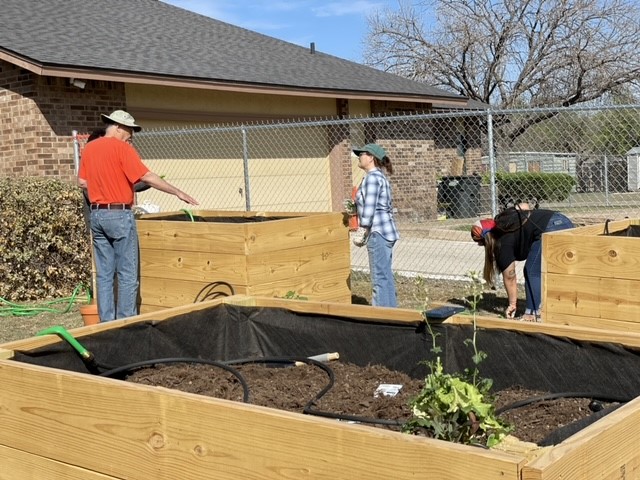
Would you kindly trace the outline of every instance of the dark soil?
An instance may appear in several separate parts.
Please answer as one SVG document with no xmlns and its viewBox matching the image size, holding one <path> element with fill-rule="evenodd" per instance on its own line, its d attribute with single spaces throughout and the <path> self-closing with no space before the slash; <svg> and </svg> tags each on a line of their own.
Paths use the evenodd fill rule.
<svg viewBox="0 0 640 480">
<path fill-rule="evenodd" d="M 337 362 L 328 363 L 335 376 L 335 383 L 329 391 L 314 403 L 309 403 L 328 385 L 329 378 L 326 372 L 314 366 L 283 367 L 267 367 L 261 364 L 236 365 L 249 387 L 249 403 L 284 410 L 307 413 L 348 420 L 358 417 L 362 423 L 398 430 L 398 426 L 376 425 L 374 420 L 381 419 L 401 424 L 411 416 L 409 401 L 421 391 L 424 382 L 378 365 L 363 367 Z M 159 366 L 138 371 L 127 379 L 140 383 L 178 389 L 183 391 L 241 402 L 243 398 L 243 389 L 236 377 L 220 368 L 202 364 L 188 365 L 180 364 Z M 575 421 L 588 417 L 593 414 L 589 407 L 592 399 L 580 398 L 560 398 L 536 402 L 519 408 L 507 410 L 501 416 L 515 427 L 513 435 L 523 441 L 539 443 L 552 432 Z M 425 298 L 429 297 L 429 306 L 445 303 L 468 307 L 470 282 L 427 280 L 421 287 L 414 278 L 396 277 L 396 285 L 399 307 L 424 310 Z M 480 315 L 501 316 L 507 303 L 505 289 L 492 290 L 487 288 L 477 306 Z M 546 392 L 531 391 L 515 386 L 511 389 L 494 392 L 496 409 L 527 399 L 543 396 Z M 353 304 L 370 304 L 371 287 L 368 275 L 352 271 L 351 286 Z M 397 396 L 375 396 L 374 392 L 380 384 L 403 384 Z M 525 294 L 519 289 L 522 299 Z"/>
<path fill-rule="evenodd" d="M 325 371 L 316 366 L 304 364 L 300 366 L 266 366 L 262 364 L 247 364 L 234 366 L 246 381 L 249 394 L 248 403 L 295 412 L 316 414 L 327 417 L 370 424 L 396 430 L 401 429 L 396 425 L 376 425 L 376 419 L 392 420 L 400 424 L 410 418 L 409 402 L 422 389 L 423 381 L 410 378 L 403 373 L 390 370 L 377 364 L 364 367 L 335 361 L 328 364 L 335 377 L 334 384 L 327 393 L 311 405 L 311 401 L 328 385 L 329 377 Z M 233 374 L 219 367 L 201 364 L 176 364 L 172 365 L 161 365 L 136 371 L 126 380 L 143 384 L 166 387 L 197 394 L 242 402 L 245 395 L 241 384 Z M 591 400 L 584 398 L 560 398 L 560 399 L 541 401 L 519 408 L 508 410 L 501 416 L 516 428 L 511 434 L 523 441 L 539 443 L 553 431 L 574 421 L 588 417 L 593 413 L 589 407 Z M 497 409 L 517 401 L 541 396 L 545 393 L 515 387 L 511 389 L 495 392 L 495 405 Z M 396 396 L 375 395 L 376 388 L 381 384 L 399 384 L 403 386 Z"/>
</svg>

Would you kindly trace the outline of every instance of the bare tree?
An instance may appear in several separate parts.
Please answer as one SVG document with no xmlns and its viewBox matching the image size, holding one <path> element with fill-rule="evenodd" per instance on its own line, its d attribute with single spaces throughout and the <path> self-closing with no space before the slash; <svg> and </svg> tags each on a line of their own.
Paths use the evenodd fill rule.
<svg viewBox="0 0 640 480">
<path fill-rule="evenodd" d="M 369 32 L 365 40 L 365 62 L 369 65 L 451 91 L 485 103 L 504 108 L 568 106 L 601 99 L 620 90 L 632 91 L 638 87 L 640 78 L 640 3 L 636 0 L 434 0 L 414 2 L 415 6 L 401 1 L 399 11 L 386 10 L 368 17 Z M 435 22 L 429 15 L 435 11 Z"/>
</svg>

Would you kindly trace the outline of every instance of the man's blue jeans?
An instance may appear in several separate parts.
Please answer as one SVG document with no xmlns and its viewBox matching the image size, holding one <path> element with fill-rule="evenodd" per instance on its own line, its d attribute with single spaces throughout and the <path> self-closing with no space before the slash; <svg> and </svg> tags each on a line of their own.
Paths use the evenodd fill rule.
<svg viewBox="0 0 640 480">
<path fill-rule="evenodd" d="M 542 241 L 541 239 L 534 242 L 527 257 L 524 268 L 526 303 L 526 307 L 525 314 L 532 314 L 539 315 L 541 304 L 541 251 Z M 570 220 L 565 216 L 556 212 L 551 218 L 544 233 L 572 228 L 574 226 Z"/>
<path fill-rule="evenodd" d="M 378 232 L 372 232 L 367 241 L 367 248 L 369 260 L 370 273 L 372 285 L 372 305 L 376 306 L 397 307 L 395 283 L 392 268 L 392 252 L 395 241 L 388 241 L 382 237 Z"/>
<path fill-rule="evenodd" d="M 98 311 L 101 322 L 137 315 L 138 277 L 139 254 L 137 230 L 133 212 L 129 210 L 114 210 L 102 209 L 92 210 L 90 216 L 93 239 L 94 254 L 97 272 L 97 293 Z M 114 275 L 117 275 L 117 303 L 114 294 Z"/>
</svg>

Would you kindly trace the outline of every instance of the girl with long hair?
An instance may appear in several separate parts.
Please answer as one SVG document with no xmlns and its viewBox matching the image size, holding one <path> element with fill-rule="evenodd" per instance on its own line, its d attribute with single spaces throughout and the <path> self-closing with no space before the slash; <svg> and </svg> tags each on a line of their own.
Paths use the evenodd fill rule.
<svg viewBox="0 0 640 480">
<path fill-rule="evenodd" d="M 515 318 L 518 294 L 517 287 L 516 261 L 525 261 L 524 269 L 526 302 L 526 307 L 522 320 L 527 321 L 540 321 L 541 300 L 541 250 L 543 233 L 571 228 L 575 226 L 568 218 L 559 212 L 543 209 L 530 210 L 528 204 L 520 204 L 500 212 L 494 219 L 483 219 L 472 226 L 471 233 L 473 240 L 480 245 L 484 246 L 485 254 L 483 277 L 490 286 L 495 286 L 495 279 L 498 274 L 502 274 L 504 284 L 508 297 L 508 305 L 505 311 L 506 318 Z"/>
</svg>

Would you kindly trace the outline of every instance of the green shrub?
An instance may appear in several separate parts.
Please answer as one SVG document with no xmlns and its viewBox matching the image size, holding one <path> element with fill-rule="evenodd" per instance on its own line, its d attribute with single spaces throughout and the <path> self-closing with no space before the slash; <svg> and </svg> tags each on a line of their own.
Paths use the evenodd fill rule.
<svg viewBox="0 0 640 480">
<path fill-rule="evenodd" d="M 83 215 L 83 194 L 77 186 L 50 179 L 40 178 L 0 178 L 0 298 L 11 301 L 23 301 L 70 296 L 77 285 L 82 284 L 90 286 L 91 272 L 90 239 Z"/>
<path fill-rule="evenodd" d="M 527 172 L 519 173 L 507 173 L 501 172 L 496 175 L 496 184 L 499 195 L 503 198 L 509 198 L 515 200 L 528 201 L 535 199 L 538 201 L 565 201 L 569 196 L 576 183 L 575 178 L 568 174 L 564 173 L 531 173 Z"/>
</svg>

